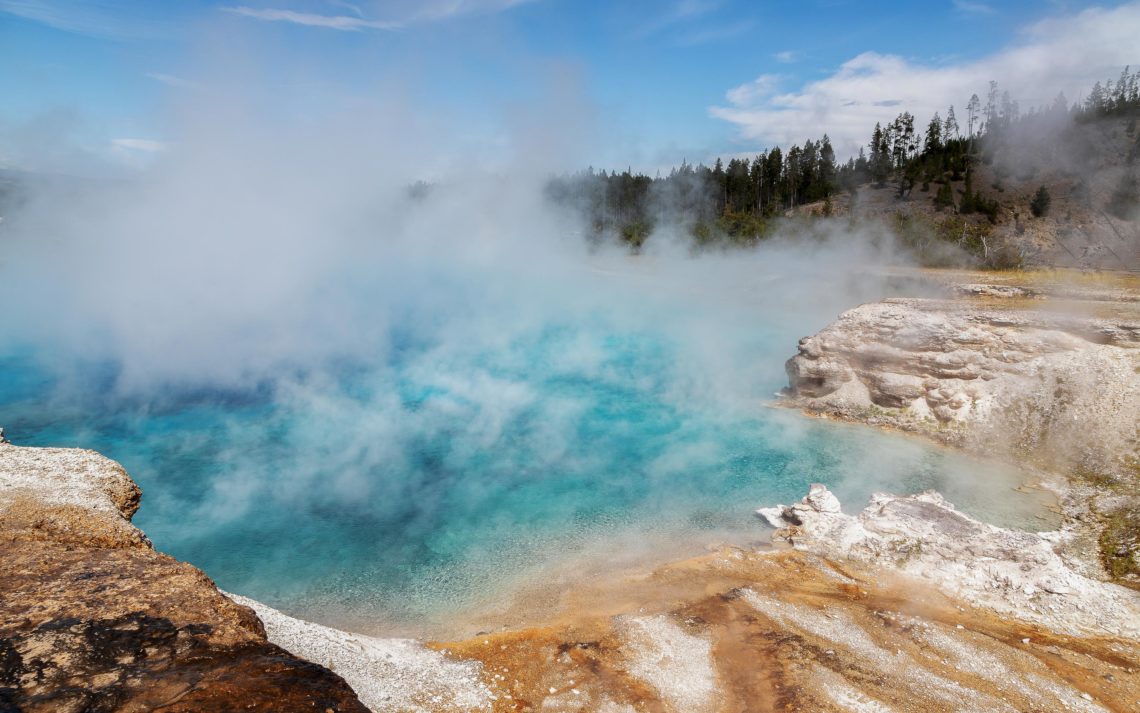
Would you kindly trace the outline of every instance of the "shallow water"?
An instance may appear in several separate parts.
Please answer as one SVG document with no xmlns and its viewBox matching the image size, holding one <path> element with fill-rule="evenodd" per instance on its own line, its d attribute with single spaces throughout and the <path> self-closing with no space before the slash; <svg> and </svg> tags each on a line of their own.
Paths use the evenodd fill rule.
<svg viewBox="0 0 1140 713">
<path fill-rule="evenodd" d="M 1000 524 L 1040 529 L 1041 498 L 1012 494 L 1021 474 L 900 436 L 812 420 L 762 404 L 782 383 L 777 355 L 795 340 L 776 327 L 732 331 L 738 338 L 716 344 L 724 359 L 697 358 L 690 331 L 650 330 L 594 312 L 557 323 L 513 325 L 506 336 L 444 340 L 400 328 L 382 359 L 342 359 L 230 390 L 166 387 L 115 395 L 116 367 L 104 362 L 51 371 L 34 352 L 12 350 L 0 363 L 0 412 L 19 445 L 89 446 L 121 462 L 144 489 L 144 505 L 135 519 L 160 549 L 200 566 L 221 585 L 309 619 L 372 622 L 371 630 L 404 631 L 448 620 L 581 553 L 624 560 L 680 543 L 753 542 L 768 532 L 752 513 L 757 506 L 800 498 L 810 482 L 827 482 L 853 512 L 873 490 L 942 490 L 960 509 Z M 739 367 L 760 354 L 752 371 Z"/>
</svg>

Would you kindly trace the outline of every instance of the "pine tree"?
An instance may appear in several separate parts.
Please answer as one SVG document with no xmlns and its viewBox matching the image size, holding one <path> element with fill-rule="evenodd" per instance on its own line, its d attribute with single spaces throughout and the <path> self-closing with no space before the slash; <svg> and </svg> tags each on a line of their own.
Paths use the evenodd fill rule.
<svg viewBox="0 0 1140 713">
<path fill-rule="evenodd" d="M 876 123 L 870 146 L 870 169 L 872 180 L 881 187 L 888 177 L 890 170 L 890 158 L 887 137 L 880 124 Z"/>
<path fill-rule="evenodd" d="M 904 112 L 897 117 L 888 128 L 888 133 L 890 140 L 890 157 L 898 179 L 898 196 L 903 198 L 913 185 L 913 176 L 910 170 L 910 162 L 917 149 L 917 141 L 914 129 L 914 116 L 908 112 Z"/>
<path fill-rule="evenodd" d="M 1019 116 L 1019 107 L 1017 102 L 1013 100 L 1008 91 L 1003 91 L 1001 98 L 1001 102 L 1000 117 L 1002 126 L 1008 126 L 1013 122 L 1017 120 Z"/>
<path fill-rule="evenodd" d="M 1043 217 L 1048 213 L 1051 202 L 1051 197 L 1046 187 L 1042 184 L 1039 188 L 1030 204 L 1031 213 L 1036 217 Z"/>
<path fill-rule="evenodd" d="M 975 196 L 973 190 L 973 170 L 968 168 L 966 172 L 963 194 L 959 206 L 959 213 L 964 214 L 974 213 L 975 208 Z"/>
<path fill-rule="evenodd" d="M 1116 85 L 1116 90 L 1114 100 L 1116 109 L 1121 110 L 1125 108 L 1127 104 L 1129 94 L 1130 78 L 1129 72 L 1130 66 L 1126 66 L 1122 72 L 1120 77 Z"/>
<path fill-rule="evenodd" d="M 988 132 L 995 128 L 999 117 L 998 94 L 998 85 L 996 81 L 990 79 L 989 86 L 989 90 L 987 96 L 987 103 L 984 110 L 985 120 L 984 132 Z"/>
<path fill-rule="evenodd" d="M 869 162 L 863 147 L 860 147 L 857 158 L 852 162 L 851 167 L 852 172 L 856 175 L 856 182 L 861 183 L 870 174 Z"/>
<path fill-rule="evenodd" d="M 954 205 L 953 190 L 950 183 L 944 183 L 939 188 L 933 200 L 934 205 L 939 208 L 948 207 L 953 208 Z"/>
<path fill-rule="evenodd" d="M 775 147 L 769 152 L 765 168 L 765 182 L 768 187 L 768 198 L 767 203 L 770 212 L 774 211 L 777 203 L 781 200 L 780 188 L 783 171 L 783 155 L 780 147 Z"/>
<path fill-rule="evenodd" d="M 959 128 L 956 118 L 953 104 L 948 109 L 947 117 L 943 123 L 943 144 L 949 144 L 950 141 L 958 138 Z"/>
<path fill-rule="evenodd" d="M 712 173 L 712 179 L 717 191 L 717 214 L 722 216 L 727 207 L 727 187 L 726 176 L 721 158 L 717 157 Z"/>
<path fill-rule="evenodd" d="M 975 92 L 971 97 L 967 106 L 968 118 L 968 135 L 971 139 L 974 135 L 974 128 L 978 118 L 981 104 L 978 96 Z"/>
<path fill-rule="evenodd" d="M 1104 89 L 1099 81 L 1094 84 L 1085 102 L 1085 110 L 1092 114 L 1099 114 L 1104 108 Z"/>
<path fill-rule="evenodd" d="M 801 149 L 798 145 L 794 145 L 788 150 L 784 165 L 784 174 L 782 183 L 784 188 L 784 206 L 793 207 L 798 204 L 798 191 L 800 180 Z"/>
<path fill-rule="evenodd" d="M 824 134 L 819 149 L 819 167 L 818 176 L 821 190 L 823 197 L 827 198 L 831 195 L 835 187 L 836 173 L 835 153 L 827 134 Z"/>
<path fill-rule="evenodd" d="M 928 125 L 924 142 L 924 153 L 931 154 L 940 151 L 942 147 L 943 124 L 938 113 L 936 112 Z"/>
<path fill-rule="evenodd" d="M 766 161 L 766 153 L 761 153 L 754 158 L 750 170 L 750 179 L 754 193 L 754 203 L 756 214 L 762 214 L 763 210 L 764 182 L 764 168 Z"/>
</svg>

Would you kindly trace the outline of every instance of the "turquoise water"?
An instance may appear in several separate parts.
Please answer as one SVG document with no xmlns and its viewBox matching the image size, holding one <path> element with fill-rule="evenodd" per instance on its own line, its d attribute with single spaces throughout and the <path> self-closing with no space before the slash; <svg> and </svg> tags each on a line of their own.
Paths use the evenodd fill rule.
<svg viewBox="0 0 1140 713">
<path fill-rule="evenodd" d="M 52 363 L 34 349 L 9 349 L 0 361 L 0 421 L 18 444 L 91 447 L 121 462 L 145 490 L 137 521 L 157 547 L 206 570 L 221 586 L 316 620 L 370 620 L 377 629 L 445 619 L 500 596 L 519 575 L 532 574 L 585 550 L 604 551 L 607 542 L 644 542 L 650 550 L 655 537 L 704 541 L 761 539 L 767 531 L 751 512 L 760 505 L 796 500 L 814 480 L 830 484 L 852 512 L 875 489 L 911 491 L 937 487 L 965 510 L 999 522 L 1033 527 L 1039 502 L 1009 494 L 1019 475 L 910 440 L 859 428 L 818 422 L 762 405 L 783 383 L 782 360 L 798 335 L 796 327 L 763 326 L 753 313 L 715 332 L 731 338 L 705 339 L 699 330 L 662 327 L 670 320 L 630 321 L 594 309 L 557 321 L 520 321 L 489 331 L 393 322 L 387 347 L 373 355 L 330 358 L 224 388 L 208 385 L 119 388 L 123 376 L 113 359 Z"/>
</svg>

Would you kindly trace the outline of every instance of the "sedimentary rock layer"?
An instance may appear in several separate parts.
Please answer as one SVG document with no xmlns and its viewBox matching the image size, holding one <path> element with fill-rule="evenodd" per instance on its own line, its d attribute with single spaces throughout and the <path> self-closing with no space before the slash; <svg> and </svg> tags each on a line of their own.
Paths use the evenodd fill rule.
<svg viewBox="0 0 1140 713">
<path fill-rule="evenodd" d="M 972 452 L 1033 468 L 1059 495 L 1066 518 L 1064 556 L 1088 573 L 1140 588 L 1140 282 L 1134 276 L 1028 273 L 993 276 L 995 284 L 964 281 L 956 274 L 930 276 L 959 299 L 890 299 L 850 309 L 819 333 L 801 340 L 798 353 L 786 363 L 789 383 L 784 403 L 817 414 L 918 433 Z"/>
<path fill-rule="evenodd" d="M 140 491 L 118 464 L 91 451 L 0 446 L 0 710 L 33 712 L 96 711 L 196 711 L 367 710 L 339 676 L 268 642 L 260 621 L 251 610 L 226 598 L 200 570 L 156 551 L 130 520 L 139 503 Z"/>
<path fill-rule="evenodd" d="M 727 547 L 709 556 L 659 569 L 647 580 L 626 584 L 627 589 L 650 591 L 642 608 L 616 615 L 607 610 L 605 592 L 598 592 L 596 617 L 584 606 L 569 624 L 488 634 L 442 646 L 456 657 L 478 659 L 491 677 L 494 710 L 725 712 L 801 710 L 808 711 L 1131 711 L 1140 703 L 1140 648 L 1135 639 L 1102 634 L 1064 635 L 1026 617 L 1000 614 L 962 600 L 928 580 L 897 572 L 891 560 L 869 563 L 832 560 L 804 551 L 759 552 Z"/>
<path fill-rule="evenodd" d="M 959 512 L 937 492 L 902 497 L 878 493 L 857 517 L 842 513 L 838 500 L 821 484 L 813 484 L 808 495 L 795 505 L 763 508 L 758 512 L 778 529 L 777 536 L 792 543 L 795 547 L 836 561 L 857 562 L 926 580 L 961 601 L 1041 625 L 1053 631 L 1076 636 L 1110 636 L 1140 641 L 1140 592 L 1090 578 L 1072 569 L 1053 548 L 1067 536 L 1063 532 L 1034 533 L 998 528 Z"/>
<path fill-rule="evenodd" d="M 1068 464 L 1111 473 L 1121 471 L 1137 445 L 1137 416 L 1140 410 L 1140 319 L 1129 315 L 1114 319 L 1013 306 L 995 306 L 992 300 L 945 300 L 905 298 L 862 305 L 848 311 L 818 334 L 800 340 L 798 353 L 786 363 L 791 402 L 809 410 L 919 432 L 971 450 L 1015 457 L 1032 456 L 1042 463 L 1061 458 Z"/>
</svg>

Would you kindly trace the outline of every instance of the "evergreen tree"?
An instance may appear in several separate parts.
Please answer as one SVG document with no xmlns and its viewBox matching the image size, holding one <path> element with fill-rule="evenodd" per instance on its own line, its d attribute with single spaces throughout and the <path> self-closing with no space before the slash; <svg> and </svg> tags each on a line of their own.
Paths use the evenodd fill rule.
<svg viewBox="0 0 1140 713">
<path fill-rule="evenodd" d="M 953 190 L 950 183 L 943 183 L 938 190 L 933 200 L 934 205 L 939 208 L 948 207 L 953 208 L 954 205 Z"/>
<path fill-rule="evenodd" d="M 1017 102 L 1013 100 L 1008 91 L 1004 91 L 1001 97 L 1000 120 L 1003 127 L 1008 126 L 1019 118 L 1019 106 Z"/>
<path fill-rule="evenodd" d="M 768 207 L 769 213 L 773 213 L 778 203 L 782 201 L 781 184 L 783 173 L 783 153 L 779 147 L 775 147 L 769 152 L 765 170 L 765 182 L 768 187 Z"/>
<path fill-rule="evenodd" d="M 931 154 L 941 151 L 942 147 L 943 124 L 938 113 L 936 112 L 928 125 L 924 141 L 924 153 Z"/>
<path fill-rule="evenodd" d="M 1127 103 L 1129 95 L 1130 77 L 1129 72 L 1130 66 L 1126 66 L 1122 72 L 1120 77 L 1116 85 L 1116 90 L 1114 98 L 1115 109 L 1124 109 Z"/>
<path fill-rule="evenodd" d="M 887 133 L 882 128 L 877 122 L 873 133 L 870 148 L 870 171 L 872 179 L 877 185 L 882 186 L 889 177 L 892 161 Z"/>
<path fill-rule="evenodd" d="M 758 215 L 763 213 L 764 181 L 764 169 L 766 161 L 766 153 L 761 153 L 754 158 L 750 168 L 750 179 L 754 193 L 754 203 L 755 211 Z"/>
<path fill-rule="evenodd" d="M 1098 80 L 1094 85 L 1090 93 L 1085 102 L 1085 111 L 1094 114 L 1100 113 L 1104 108 L 1104 90 Z"/>
<path fill-rule="evenodd" d="M 867 158 L 863 147 L 861 145 L 857 158 L 852 161 L 851 166 L 851 171 L 855 176 L 858 183 L 862 183 L 870 178 L 870 173 L 869 162 Z"/>
<path fill-rule="evenodd" d="M 973 170 L 969 167 L 966 172 L 963 193 L 959 206 L 959 212 L 963 214 L 973 213 L 975 210 L 975 196 L 973 190 Z"/>
<path fill-rule="evenodd" d="M 949 144 L 951 140 L 958 138 L 959 131 L 959 127 L 957 122 L 953 105 L 951 105 L 948 110 L 947 116 L 943 124 L 943 144 Z"/>
<path fill-rule="evenodd" d="M 987 96 L 987 103 L 984 110 L 985 120 L 985 124 L 984 131 L 988 132 L 995 128 L 998 122 L 999 117 L 998 90 L 998 85 L 996 81 L 990 79 L 989 86 L 989 90 Z"/>
<path fill-rule="evenodd" d="M 893 169 L 898 179 L 898 197 L 904 197 L 913 184 L 913 176 L 909 170 L 910 160 L 917 149 L 917 141 L 914 128 L 914 117 L 908 112 L 904 112 L 897 117 L 888 128 L 888 137 L 890 142 L 889 153 Z"/>
<path fill-rule="evenodd" d="M 974 135 L 974 128 L 979 116 L 979 111 L 981 106 L 979 96 L 975 93 L 971 97 L 967 106 L 968 118 L 968 135 L 971 139 Z"/>
<path fill-rule="evenodd" d="M 784 165 L 784 174 L 782 182 L 784 189 L 783 203 L 785 207 L 792 207 L 798 204 L 799 194 L 802 150 L 798 145 L 794 145 L 788 150 Z"/>
<path fill-rule="evenodd" d="M 1047 215 L 1051 202 L 1051 197 L 1046 187 L 1042 184 L 1039 188 L 1030 204 L 1031 213 L 1036 217 L 1042 217 Z"/>
<path fill-rule="evenodd" d="M 727 197 L 727 187 L 726 176 L 721 158 L 717 157 L 712 172 L 712 178 L 714 186 L 717 190 L 717 214 L 721 215 L 726 211 Z"/>
<path fill-rule="evenodd" d="M 834 150 L 827 134 L 824 134 L 820 144 L 819 153 L 819 167 L 818 178 L 823 198 L 830 197 L 835 187 L 837 173 Z"/>
</svg>

